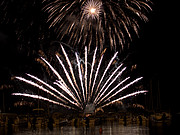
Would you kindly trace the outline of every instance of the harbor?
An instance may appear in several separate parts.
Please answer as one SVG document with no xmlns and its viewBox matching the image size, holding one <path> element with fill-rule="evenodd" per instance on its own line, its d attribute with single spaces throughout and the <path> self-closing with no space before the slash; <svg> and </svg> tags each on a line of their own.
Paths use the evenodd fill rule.
<svg viewBox="0 0 180 135">
<path fill-rule="evenodd" d="M 46 134 L 53 134 L 57 133 L 64 134 L 71 134 L 75 135 L 81 132 L 84 134 L 108 134 L 112 132 L 111 134 L 119 133 L 123 132 L 125 135 L 127 132 L 131 132 L 128 134 L 138 134 L 149 135 L 153 132 L 164 132 L 164 128 L 166 127 L 168 131 L 172 124 L 171 116 L 167 113 L 153 114 L 149 116 L 139 115 L 134 115 L 130 113 L 120 112 L 122 113 L 105 113 L 101 114 L 101 113 L 95 115 L 83 114 L 70 115 L 70 114 L 66 115 L 56 112 L 51 115 L 50 117 L 46 116 L 29 115 L 3 114 L 0 115 L 0 131 L 1 135 L 18 134 L 24 135 L 27 133 L 31 133 L 42 134 L 46 132 Z M 167 133 L 161 133 L 164 135 Z"/>
</svg>

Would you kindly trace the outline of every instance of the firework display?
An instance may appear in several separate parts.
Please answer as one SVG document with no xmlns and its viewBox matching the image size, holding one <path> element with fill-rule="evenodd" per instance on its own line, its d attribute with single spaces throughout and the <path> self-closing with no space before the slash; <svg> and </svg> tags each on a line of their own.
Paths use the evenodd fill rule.
<svg viewBox="0 0 180 135">
<path fill-rule="evenodd" d="M 105 0 L 107 1 L 99 0 L 78 0 L 74 1 L 58 0 L 44 0 L 43 2 L 45 5 L 43 10 L 48 13 L 48 20 L 49 28 L 53 28 L 57 33 L 60 41 L 66 42 L 66 43 L 76 47 L 79 45 L 83 46 L 87 45 L 89 53 L 90 49 L 96 46 L 99 46 L 101 52 L 105 48 L 104 45 L 106 44 L 110 45 L 111 49 L 117 50 L 123 50 L 128 42 L 132 40 L 132 33 L 135 33 L 135 35 L 138 35 L 139 23 L 140 19 L 146 22 L 148 21 L 147 15 L 146 17 L 147 12 L 152 10 L 151 5 L 151 0 Z"/>
<path fill-rule="evenodd" d="M 48 62 L 45 58 L 41 57 L 41 59 L 49 68 L 55 76 L 55 80 L 51 80 L 50 83 L 46 82 L 35 76 L 28 73 L 26 74 L 29 79 L 24 78 L 16 76 L 15 78 L 26 83 L 31 85 L 41 90 L 47 94 L 41 95 L 30 93 L 24 93 L 26 92 L 18 93 L 13 93 L 12 95 L 29 97 L 46 101 L 68 108 L 83 111 L 88 108 L 85 106 L 94 106 L 94 108 L 104 107 L 110 104 L 141 93 L 145 93 L 148 91 L 144 90 L 129 92 L 121 96 L 122 92 L 135 83 L 142 79 L 142 77 L 137 78 L 133 80 L 129 77 L 123 77 L 126 67 L 121 63 L 116 67 L 110 70 L 114 65 L 113 63 L 118 53 L 117 51 L 112 58 L 108 62 L 108 64 L 102 67 L 103 58 L 105 54 L 104 51 L 97 59 L 97 46 L 95 50 L 92 57 L 89 56 L 87 52 L 87 47 L 85 47 L 84 58 L 80 58 L 77 52 L 75 52 L 75 58 L 76 64 L 72 64 L 72 62 L 69 58 L 62 44 L 61 47 L 64 57 L 60 56 L 56 54 L 57 61 L 60 66 L 60 72 Z"/>
</svg>

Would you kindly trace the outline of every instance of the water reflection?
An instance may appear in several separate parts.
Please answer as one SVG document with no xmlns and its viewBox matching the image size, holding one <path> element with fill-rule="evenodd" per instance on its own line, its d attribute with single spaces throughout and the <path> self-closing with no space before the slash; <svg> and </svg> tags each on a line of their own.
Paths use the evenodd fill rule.
<svg viewBox="0 0 180 135">
<path fill-rule="evenodd" d="M 77 135 L 113 135 L 119 135 L 117 134 L 124 135 L 149 135 L 149 128 L 145 126 L 133 125 L 126 125 L 128 126 L 121 125 L 117 122 L 107 122 L 97 126 L 91 127 L 80 127 L 68 126 L 64 126 L 56 128 L 55 127 L 52 131 L 47 128 L 43 129 L 42 128 L 38 129 L 35 130 L 37 131 L 28 130 L 20 131 L 16 133 L 12 134 L 15 135 L 26 135 L 30 134 L 41 135 Z"/>
</svg>

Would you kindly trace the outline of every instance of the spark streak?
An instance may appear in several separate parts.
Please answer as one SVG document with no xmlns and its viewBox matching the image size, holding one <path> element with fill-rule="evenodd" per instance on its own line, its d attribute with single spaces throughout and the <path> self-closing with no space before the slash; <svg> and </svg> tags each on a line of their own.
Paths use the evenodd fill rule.
<svg viewBox="0 0 180 135">
<path fill-rule="evenodd" d="M 103 107 L 107 106 L 117 101 L 120 101 L 126 98 L 137 95 L 138 94 L 145 93 L 149 91 L 142 90 L 142 91 L 135 92 L 130 94 L 128 94 L 124 96 L 114 100 L 102 106 Z"/>
<path fill-rule="evenodd" d="M 35 99 L 39 99 L 50 102 L 54 104 L 55 104 L 68 108 L 72 109 L 74 108 L 60 103 L 53 100 L 51 100 L 47 98 L 37 95 L 26 94 L 24 93 L 25 94 L 21 93 L 12 93 L 12 95 L 21 96 L 30 97 Z"/>
</svg>

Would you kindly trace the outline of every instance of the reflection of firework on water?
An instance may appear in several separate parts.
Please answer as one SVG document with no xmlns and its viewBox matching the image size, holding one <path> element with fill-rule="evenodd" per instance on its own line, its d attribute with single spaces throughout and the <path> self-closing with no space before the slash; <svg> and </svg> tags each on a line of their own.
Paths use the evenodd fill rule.
<svg viewBox="0 0 180 135">
<path fill-rule="evenodd" d="M 21 77 L 14 77 L 17 79 L 27 83 L 41 90 L 47 94 L 40 95 L 25 93 L 13 93 L 13 95 L 23 96 L 32 98 L 39 99 L 53 103 L 62 106 L 73 109 L 77 109 L 84 110 L 87 106 L 91 106 L 96 108 L 108 106 L 108 105 L 113 103 L 138 94 L 148 92 L 144 90 L 133 92 L 125 92 L 123 91 L 132 85 L 142 79 L 142 77 L 137 78 L 134 80 L 130 81 L 130 77 L 123 78 L 122 76 L 127 68 L 121 63 L 115 66 L 114 62 L 117 56 L 118 52 L 115 53 L 106 66 L 103 67 L 102 60 L 103 62 L 104 52 L 100 55 L 100 58 L 97 58 L 97 47 L 95 50 L 92 57 L 87 54 L 87 47 L 85 47 L 85 56 L 82 60 L 79 56 L 77 52 L 75 52 L 75 63 L 77 64 L 72 64 L 65 50 L 61 44 L 61 46 L 64 57 L 60 55 L 56 54 L 57 61 L 59 62 L 60 66 L 57 71 L 47 60 L 41 57 L 42 61 L 49 67 L 56 78 L 54 82 L 46 82 L 30 74 L 26 74 L 31 80 Z"/>
<path fill-rule="evenodd" d="M 78 0 L 74 1 L 60 0 L 44 0 L 45 5 L 44 10 L 49 13 L 48 21 L 50 24 L 50 29 L 52 26 L 58 35 L 63 42 L 68 41 L 68 44 L 76 46 L 80 44 L 83 46 L 88 45 L 88 52 L 92 46 L 90 45 L 96 46 L 100 46 L 101 52 L 103 49 L 105 44 L 110 44 L 111 49 L 115 50 L 124 48 L 125 41 L 129 41 L 132 40 L 132 33 L 138 34 L 139 24 L 139 20 L 148 21 L 146 14 L 149 10 L 152 10 L 150 6 L 150 0 L 108 0 L 104 1 L 98 0 Z"/>
</svg>

